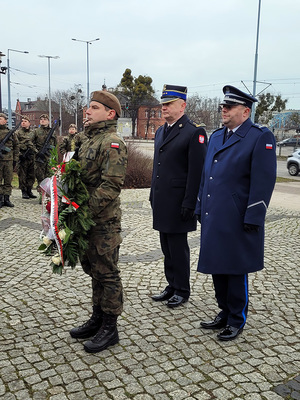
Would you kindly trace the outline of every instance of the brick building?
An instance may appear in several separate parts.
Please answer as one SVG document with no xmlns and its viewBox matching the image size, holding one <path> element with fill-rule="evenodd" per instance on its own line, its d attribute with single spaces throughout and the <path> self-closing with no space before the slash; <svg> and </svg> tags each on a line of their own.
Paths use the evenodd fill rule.
<svg viewBox="0 0 300 400">
<path fill-rule="evenodd" d="M 165 121 L 162 117 L 161 108 L 161 104 L 151 105 L 152 106 L 143 105 L 139 107 L 137 121 L 137 130 L 136 135 L 138 138 L 149 139 L 154 139 L 155 133 L 159 126 L 163 125 Z"/>
<path fill-rule="evenodd" d="M 48 102 L 39 99 L 36 101 L 32 101 L 28 97 L 27 102 L 22 102 L 18 99 L 16 104 L 15 115 L 16 125 L 21 121 L 21 115 L 27 116 L 30 119 L 32 128 L 39 126 L 39 119 L 41 114 L 48 114 Z M 59 112 L 52 110 L 52 121 L 59 119 Z"/>
</svg>

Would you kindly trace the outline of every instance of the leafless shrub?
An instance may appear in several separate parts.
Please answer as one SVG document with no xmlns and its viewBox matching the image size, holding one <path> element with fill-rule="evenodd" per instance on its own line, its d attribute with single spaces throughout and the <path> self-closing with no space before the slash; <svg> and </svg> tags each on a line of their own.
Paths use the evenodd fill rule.
<svg viewBox="0 0 300 400">
<path fill-rule="evenodd" d="M 124 188 L 147 188 L 151 186 L 152 169 L 153 165 L 153 161 L 152 157 L 145 154 L 139 149 L 137 147 L 135 144 L 130 143 L 127 145 L 128 153 L 128 165 L 125 179 Z"/>
</svg>

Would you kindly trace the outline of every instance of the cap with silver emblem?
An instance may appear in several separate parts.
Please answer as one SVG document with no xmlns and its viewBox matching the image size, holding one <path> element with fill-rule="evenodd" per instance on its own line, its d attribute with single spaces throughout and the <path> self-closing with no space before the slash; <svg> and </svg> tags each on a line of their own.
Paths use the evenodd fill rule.
<svg viewBox="0 0 300 400">
<path fill-rule="evenodd" d="M 256 98 L 232 86 L 228 85 L 227 85 L 223 87 L 224 98 L 220 105 L 243 105 L 251 109 L 253 103 L 258 101 Z"/>
</svg>

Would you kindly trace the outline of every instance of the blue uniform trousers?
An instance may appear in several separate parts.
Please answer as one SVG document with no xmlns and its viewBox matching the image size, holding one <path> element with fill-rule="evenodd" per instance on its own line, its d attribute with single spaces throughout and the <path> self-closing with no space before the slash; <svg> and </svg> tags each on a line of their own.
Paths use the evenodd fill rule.
<svg viewBox="0 0 300 400">
<path fill-rule="evenodd" d="M 218 316 L 227 319 L 227 324 L 236 328 L 241 328 L 245 325 L 248 311 L 248 274 L 238 275 L 216 274 L 212 275 L 215 290 L 215 294 L 219 308 L 222 309 Z"/>
<path fill-rule="evenodd" d="M 166 290 L 180 296 L 188 299 L 190 295 L 190 252 L 187 240 L 187 233 L 166 233 L 160 232 L 160 238 L 161 248 L 164 255 L 164 270 L 166 279 L 168 283 Z"/>
</svg>

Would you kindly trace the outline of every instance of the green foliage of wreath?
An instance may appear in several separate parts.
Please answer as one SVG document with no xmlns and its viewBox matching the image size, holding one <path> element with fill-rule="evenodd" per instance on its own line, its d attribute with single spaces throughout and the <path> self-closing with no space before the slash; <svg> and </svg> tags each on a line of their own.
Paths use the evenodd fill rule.
<svg viewBox="0 0 300 400">
<path fill-rule="evenodd" d="M 83 181 L 85 172 L 81 167 L 79 162 L 73 159 L 66 163 L 63 162 L 58 165 L 58 154 L 56 149 L 52 149 L 49 164 L 53 175 L 57 173 L 59 177 L 58 190 L 70 200 L 71 204 L 66 204 L 60 200 L 58 210 L 58 225 L 59 231 L 64 230 L 65 236 L 62 241 L 63 247 L 63 252 L 64 264 L 69 266 L 73 269 L 84 254 L 89 245 L 87 236 L 91 227 L 95 225 L 91 217 L 88 205 L 89 198 L 89 194 Z M 53 255 L 53 251 L 57 250 L 54 240 L 50 245 L 41 244 L 39 250 L 43 251 L 46 255 Z M 62 274 L 63 268 L 61 263 L 58 265 L 51 261 L 53 273 Z M 72 202 L 76 203 L 79 207 L 76 209 L 72 206 Z"/>
</svg>

